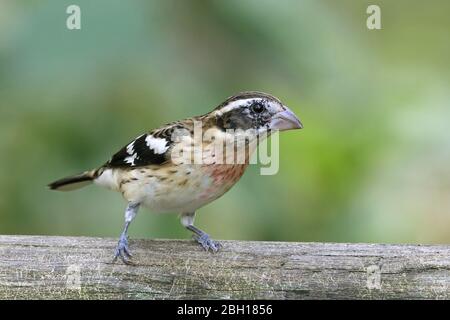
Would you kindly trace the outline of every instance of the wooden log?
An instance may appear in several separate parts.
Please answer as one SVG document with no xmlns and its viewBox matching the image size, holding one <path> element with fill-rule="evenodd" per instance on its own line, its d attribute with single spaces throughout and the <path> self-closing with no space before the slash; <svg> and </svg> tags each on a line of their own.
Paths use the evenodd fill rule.
<svg viewBox="0 0 450 320">
<path fill-rule="evenodd" d="M 194 241 L 183 240 L 131 240 L 130 245 L 134 255 L 134 265 L 125 265 L 120 262 L 112 263 L 112 257 L 117 239 L 77 237 L 21 236 L 0 236 L 0 299 L 7 299 L 450 299 L 450 245 L 395 245 L 373 244 L 317 243 L 259 242 L 223 241 L 224 248 L 217 254 L 203 251 Z"/>
</svg>

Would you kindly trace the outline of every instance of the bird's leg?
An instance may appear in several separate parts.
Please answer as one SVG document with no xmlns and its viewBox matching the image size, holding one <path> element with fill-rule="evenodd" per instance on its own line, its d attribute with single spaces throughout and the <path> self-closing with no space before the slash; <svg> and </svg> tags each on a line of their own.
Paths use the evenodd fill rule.
<svg viewBox="0 0 450 320">
<path fill-rule="evenodd" d="M 195 212 L 190 213 L 183 213 L 181 216 L 181 222 L 183 226 L 194 233 L 193 239 L 194 238 L 207 252 L 210 248 L 213 252 L 217 252 L 222 246 L 220 243 L 211 239 L 208 234 L 194 226 Z"/>
<path fill-rule="evenodd" d="M 127 206 L 125 213 L 125 221 L 124 228 L 119 239 L 118 244 L 115 251 L 115 255 L 113 261 L 114 263 L 119 256 L 125 264 L 129 264 L 130 262 L 129 258 L 133 257 L 132 256 L 129 249 L 128 244 L 128 236 L 127 232 L 130 224 L 133 220 L 137 214 L 140 204 L 138 203 L 133 203 L 129 202 Z"/>
</svg>

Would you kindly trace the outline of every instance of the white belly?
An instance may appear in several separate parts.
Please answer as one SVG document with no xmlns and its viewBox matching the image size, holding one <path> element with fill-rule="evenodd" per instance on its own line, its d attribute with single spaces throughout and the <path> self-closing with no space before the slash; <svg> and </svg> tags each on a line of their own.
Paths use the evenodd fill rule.
<svg viewBox="0 0 450 320">
<path fill-rule="evenodd" d="M 106 170 L 100 177 L 96 179 L 96 183 L 121 192 L 127 201 L 140 203 L 154 212 L 174 212 L 179 213 L 192 212 L 221 196 L 233 186 L 244 172 L 245 167 L 241 166 L 222 166 L 180 165 L 175 167 L 161 168 L 149 167 L 132 169 L 134 170 L 112 169 Z"/>
<path fill-rule="evenodd" d="M 143 185 L 143 189 L 137 192 L 142 194 L 141 202 L 143 206 L 147 207 L 155 212 L 192 212 L 215 199 L 211 199 L 207 195 L 208 190 L 211 189 L 213 182 L 210 177 L 197 175 L 197 177 L 195 174 L 186 181 L 186 178 L 174 177 L 173 182 L 169 179 L 166 181 L 155 181 L 156 179 Z"/>
</svg>

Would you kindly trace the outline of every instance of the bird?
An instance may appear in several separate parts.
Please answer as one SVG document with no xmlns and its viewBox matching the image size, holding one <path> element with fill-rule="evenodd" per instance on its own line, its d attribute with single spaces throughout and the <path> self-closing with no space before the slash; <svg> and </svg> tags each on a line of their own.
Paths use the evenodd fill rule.
<svg viewBox="0 0 450 320">
<path fill-rule="evenodd" d="M 222 196 L 241 178 L 249 164 L 249 159 L 259 143 L 276 131 L 283 131 L 304 128 L 295 113 L 273 95 L 256 91 L 245 91 L 230 97 L 206 114 L 172 122 L 138 136 L 118 151 L 104 164 L 100 167 L 54 181 L 48 185 L 51 190 L 66 191 L 78 189 L 92 183 L 120 193 L 127 202 L 124 225 L 114 252 L 113 262 L 119 258 L 126 264 L 131 264 L 133 256 L 129 247 L 128 229 L 137 214 L 140 207 L 145 207 L 156 213 L 179 213 L 182 226 L 193 233 L 193 237 L 206 251 L 217 252 L 222 246 L 219 242 L 214 240 L 205 232 L 193 224 L 198 209 Z"/>
</svg>

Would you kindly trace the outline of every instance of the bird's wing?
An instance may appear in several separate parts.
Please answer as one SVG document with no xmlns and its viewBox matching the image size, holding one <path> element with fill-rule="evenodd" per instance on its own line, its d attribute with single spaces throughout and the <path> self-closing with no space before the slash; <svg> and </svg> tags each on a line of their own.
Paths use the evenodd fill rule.
<svg viewBox="0 0 450 320">
<path fill-rule="evenodd" d="M 176 141 L 177 137 L 190 134 L 190 126 L 189 122 L 173 122 L 153 131 L 141 135 L 119 150 L 105 165 L 107 167 L 129 167 L 129 168 L 146 166 L 151 165 L 160 165 L 170 161 L 171 149 Z"/>
</svg>

